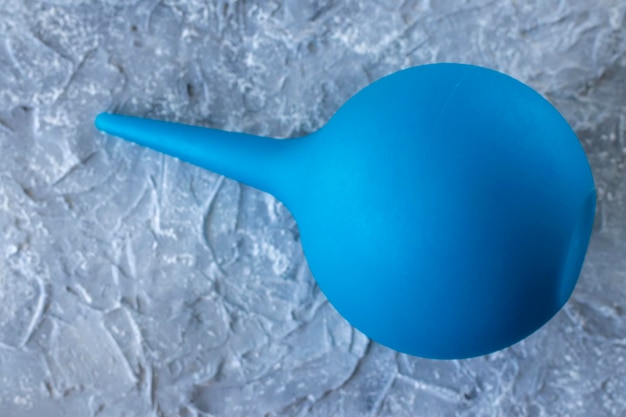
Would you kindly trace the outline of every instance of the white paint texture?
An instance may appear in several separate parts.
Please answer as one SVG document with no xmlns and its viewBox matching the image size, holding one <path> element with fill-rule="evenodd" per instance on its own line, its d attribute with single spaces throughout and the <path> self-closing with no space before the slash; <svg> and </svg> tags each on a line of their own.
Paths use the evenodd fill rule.
<svg viewBox="0 0 626 417">
<path fill-rule="evenodd" d="M 0 417 L 43 416 L 317 416 L 545 416 L 626 416 L 626 56 L 626 4 L 621 0 L 545 1 L 278 0 L 256 1 L 145 0 L 45 1 L 0 0 Z M 91 124 L 96 113 L 105 110 L 280 137 L 316 130 L 355 92 L 377 78 L 409 66 L 442 61 L 457 61 L 490 66 L 519 78 L 545 94 L 573 125 L 589 155 L 599 191 L 598 216 L 586 265 L 572 301 L 549 324 L 520 344 L 496 354 L 465 361 L 430 361 L 398 354 L 369 341 L 353 329 L 328 305 L 307 269 L 294 220 L 273 198 L 210 173 L 97 132 Z"/>
</svg>

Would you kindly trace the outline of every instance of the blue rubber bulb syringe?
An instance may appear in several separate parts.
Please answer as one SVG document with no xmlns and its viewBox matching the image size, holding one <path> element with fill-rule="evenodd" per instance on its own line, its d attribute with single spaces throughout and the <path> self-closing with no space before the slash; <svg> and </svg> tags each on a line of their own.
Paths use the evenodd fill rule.
<svg viewBox="0 0 626 417">
<path fill-rule="evenodd" d="M 595 186 L 587 158 L 574 132 L 555 108 L 531 88 L 499 72 L 475 66 L 456 64 L 435 64 L 411 68 L 389 75 L 366 87 L 341 107 L 324 127 L 304 137 L 282 140 L 111 114 L 100 114 L 95 123 L 101 130 L 184 160 L 273 194 L 291 211 L 299 226 L 304 252 L 311 270 L 324 294 L 341 315 L 370 338 L 398 351 L 429 358 L 463 358 L 489 353 L 519 341 L 546 323 L 567 301 L 578 279 L 591 234 L 595 210 Z"/>
</svg>

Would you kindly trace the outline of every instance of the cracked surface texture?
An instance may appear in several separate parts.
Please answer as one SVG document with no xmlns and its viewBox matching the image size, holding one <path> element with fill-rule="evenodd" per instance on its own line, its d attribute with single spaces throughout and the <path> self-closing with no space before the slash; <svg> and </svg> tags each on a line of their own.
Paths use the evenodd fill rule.
<svg viewBox="0 0 626 417">
<path fill-rule="evenodd" d="M 276 0 L 258 1 L 142 0 L 138 1 L 0 0 L 0 369 L 0 415 L 4 417 L 40 416 L 273 416 L 581 416 L 626 416 L 626 56 L 626 4 L 621 0 L 543 1 L 429 0 Z M 549 98 L 573 126 L 589 156 L 599 193 L 594 233 L 582 275 L 572 299 L 556 317 L 525 341 L 495 354 L 464 361 L 431 361 L 399 354 L 374 343 L 350 327 L 324 299 L 307 268 L 295 222 L 283 206 L 272 197 L 200 169 L 97 132 L 92 125 L 96 113 L 105 110 L 284 138 L 316 130 L 357 90 L 387 74 L 409 66 L 442 61 L 464 62 L 492 67 L 524 81 Z"/>
</svg>

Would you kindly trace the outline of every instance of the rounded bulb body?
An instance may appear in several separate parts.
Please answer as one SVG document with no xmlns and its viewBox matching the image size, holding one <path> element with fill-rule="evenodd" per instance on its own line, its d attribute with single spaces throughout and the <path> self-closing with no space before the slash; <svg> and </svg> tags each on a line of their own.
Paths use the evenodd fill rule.
<svg viewBox="0 0 626 417">
<path fill-rule="evenodd" d="M 563 117 L 535 91 L 510 77 L 485 68 L 456 64 L 438 64 L 412 68 L 387 76 L 359 92 L 307 143 L 306 177 L 298 194 L 287 203 L 299 224 L 305 254 L 315 278 L 332 305 L 354 326 L 375 340 L 398 351 L 430 358 L 463 358 L 489 353 L 520 341 L 548 321 L 569 298 L 580 272 L 591 233 L 595 207 L 595 190 L 591 171 L 581 145 Z"/>
</svg>

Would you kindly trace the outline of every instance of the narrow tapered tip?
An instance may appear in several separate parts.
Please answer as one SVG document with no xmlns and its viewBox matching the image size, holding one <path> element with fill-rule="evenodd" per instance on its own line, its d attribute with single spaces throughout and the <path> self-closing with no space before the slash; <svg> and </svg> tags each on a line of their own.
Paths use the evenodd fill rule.
<svg viewBox="0 0 626 417">
<path fill-rule="evenodd" d="M 298 189 L 299 185 L 294 172 L 297 171 L 291 161 L 296 159 L 292 156 L 297 149 L 291 141 L 285 141 L 239 133 L 130 116 L 107 113 L 99 113 L 94 121 L 96 128 L 106 133 L 213 171 L 249 185 L 274 194 L 283 199 L 285 178 L 292 178 L 293 189 Z"/>
<path fill-rule="evenodd" d="M 172 141 L 175 136 L 174 132 L 170 135 L 162 135 L 172 128 L 169 123 L 153 120 L 123 115 L 108 113 L 99 113 L 95 119 L 95 124 L 96 128 L 110 135 L 122 138 L 129 141 L 161 151 L 162 152 L 171 153 L 164 149 L 160 149 L 163 142 L 168 140 Z"/>
<path fill-rule="evenodd" d="M 112 114 L 108 113 L 99 113 L 95 119 L 95 124 L 96 128 L 102 131 L 109 133 L 112 127 L 112 120 L 116 117 Z"/>
</svg>

